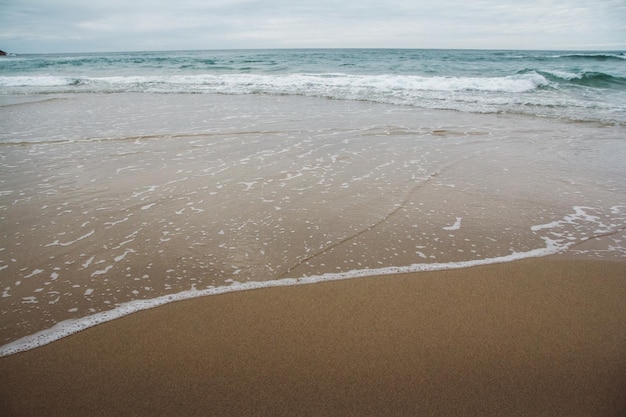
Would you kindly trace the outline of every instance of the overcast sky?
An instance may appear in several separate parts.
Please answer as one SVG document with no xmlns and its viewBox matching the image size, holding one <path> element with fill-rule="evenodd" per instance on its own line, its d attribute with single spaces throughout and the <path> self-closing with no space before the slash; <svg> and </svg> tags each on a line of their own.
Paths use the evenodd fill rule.
<svg viewBox="0 0 626 417">
<path fill-rule="evenodd" d="M 6 0 L 0 0 L 0 50 L 21 53 L 253 48 L 315 48 L 338 47 L 536 49 L 591 49 L 626 50 L 626 0 L 315 0 Z"/>
</svg>

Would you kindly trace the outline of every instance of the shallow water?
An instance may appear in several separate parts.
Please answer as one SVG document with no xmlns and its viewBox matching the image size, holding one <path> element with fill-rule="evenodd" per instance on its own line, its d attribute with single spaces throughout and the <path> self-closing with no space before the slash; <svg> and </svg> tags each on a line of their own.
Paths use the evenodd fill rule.
<svg viewBox="0 0 626 417">
<path fill-rule="evenodd" d="M 158 297 L 185 292 L 185 298 L 204 290 L 225 291 L 306 276 L 343 278 L 389 271 L 461 267 L 566 252 L 577 256 L 626 259 L 626 178 L 624 127 L 590 122 L 581 123 L 524 116 L 475 114 L 363 102 L 289 96 L 121 93 L 104 95 L 86 94 L 5 97 L 0 113 L 4 128 L 0 134 L 0 345 L 51 327 L 57 323 L 109 311 L 131 311 L 140 307 L 135 300 L 169 300 Z M 590 245 L 595 236 L 603 236 L 599 244 Z"/>
</svg>

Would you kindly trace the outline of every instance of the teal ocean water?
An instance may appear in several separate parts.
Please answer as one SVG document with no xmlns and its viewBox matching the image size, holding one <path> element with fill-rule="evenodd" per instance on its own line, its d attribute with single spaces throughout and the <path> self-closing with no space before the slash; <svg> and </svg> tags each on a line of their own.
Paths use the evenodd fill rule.
<svg viewBox="0 0 626 417">
<path fill-rule="evenodd" d="M 396 50 L 255 50 L 23 55 L 0 57 L 0 357 L 40 346 L 99 323 L 173 301 L 228 292 L 386 274 L 461 268 L 549 255 L 625 262 L 626 244 L 626 57 L 623 52 Z"/>
<path fill-rule="evenodd" d="M 41 55 L 10 56 L 0 60 L 0 94 L 101 93 L 132 92 L 250 94 L 310 96 L 406 105 L 422 108 L 458 110 L 467 112 L 524 114 L 547 117 L 614 122 L 626 122 L 626 55 L 622 52 L 419 50 L 340 49 L 336 50 L 274 50 L 155 52 Z"/>
</svg>

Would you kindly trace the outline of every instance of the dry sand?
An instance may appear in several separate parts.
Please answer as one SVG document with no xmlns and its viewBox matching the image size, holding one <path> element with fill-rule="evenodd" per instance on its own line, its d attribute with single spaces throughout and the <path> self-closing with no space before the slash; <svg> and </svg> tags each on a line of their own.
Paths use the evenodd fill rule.
<svg viewBox="0 0 626 417">
<path fill-rule="evenodd" d="M 626 263 L 543 259 L 532 260 L 442 272 L 384 276 L 320 284 L 246 291 L 181 302 L 138 313 L 87 330 L 43 347 L 0 359 L 0 416 L 467 416 L 626 416 Z"/>
</svg>

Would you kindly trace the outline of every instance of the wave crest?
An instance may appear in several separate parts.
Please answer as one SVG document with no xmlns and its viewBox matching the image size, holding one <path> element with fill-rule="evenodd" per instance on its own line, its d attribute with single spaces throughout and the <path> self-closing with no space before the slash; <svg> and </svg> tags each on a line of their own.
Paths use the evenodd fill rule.
<svg viewBox="0 0 626 417">
<path fill-rule="evenodd" d="M 524 69 L 517 74 L 536 74 L 540 75 L 550 82 L 555 84 L 564 85 L 580 85 L 595 88 L 612 89 L 621 89 L 626 87 L 626 78 L 612 75 L 606 73 L 594 71 L 584 71 L 576 73 L 555 70 L 549 71 L 544 71 L 532 69 Z"/>
<path fill-rule="evenodd" d="M 626 60 L 626 55 L 623 53 L 575 53 L 569 54 L 555 56 L 555 58 L 566 59 L 571 59 L 594 60 L 598 61 L 621 60 Z"/>
</svg>

